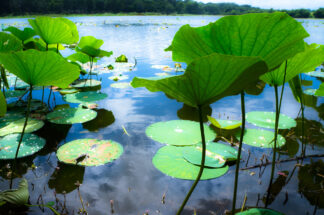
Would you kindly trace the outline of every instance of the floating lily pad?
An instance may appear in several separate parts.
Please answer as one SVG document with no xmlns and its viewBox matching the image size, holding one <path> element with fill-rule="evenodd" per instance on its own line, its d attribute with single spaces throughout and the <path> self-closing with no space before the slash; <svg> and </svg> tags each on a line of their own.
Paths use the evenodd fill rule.
<svg viewBox="0 0 324 215">
<path fill-rule="evenodd" d="M 245 143 L 245 144 L 257 147 L 268 148 L 273 148 L 274 141 L 274 132 L 260 129 L 246 129 L 244 134 L 243 143 Z M 279 134 L 278 133 L 277 140 L 277 148 L 279 148 L 285 144 L 285 138 Z M 238 139 L 240 138 L 240 133 L 242 132 L 238 132 L 236 135 L 237 140 Z"/>
<path fill-rule="evenodd" d="M 25 118 L 21 118 L 21 119 L 13 121 L 9 123 L 5 126 L 0 129 L 0 136 L 5 136 L 9 134 L 17 133 L 21 133 L 22 132 L 25 121 Z M 29 118 L 28 121 L 27 125 L 25 129 L 25 133 L 31 133 L 38 130 L 44 126 L 44 122 L 39 120 Z"/>
<path fill-rule="evenodd" d="M 18 158 L 23 157 L 34 154 L 35 153 L 42 149 L 45 145 L 46 141 L 42 138 L 38 137 L 37 135 L 31 134 L 24 134 L 22 142 L 19 150 L 18 157 Z M 22 134 L 10 134 L 0 139 L 0 159 L 14 159 L 15 155 L 21 135 Z"/>
<path fill-rule="evenodd" d="M 78 108 L 66 108 L 64 109 L 59 109 L 52 112 L 47 115 L 47 120 L 48 120 L 53 123 L 60 124 L 68 124 L 83 123 L 89 121 L 93 119 L 97 116 L 97 112 L 93 111 L 93 110 Z"/>
<path fill-rule="evenodd" d="M 152 124 L 146 128 L 146 135 L 156 141 L 165 144 L 182 146 L 189 145 L 193 145 L 201 142 L 201 138 L 200 127 L 199 123 L 193 121 L 183 120 L 171 120 L 173 121 L 160 122 Z M 204 129 L 206 141 L 210 141 L 214 139 L 216 135 L 212 129 L 205 125 L 204 124 Z"/>
<path fill-rule="evenodd" d="M 117 81 L 120 80 L 125 80 L 129 78 L 129 76 L 127 75 L 123 75 L 119 74 L 121 75 L 115 75 L 108 78 L 111 80 Z"/>
<path fill-rule="evenodd" d="M 250 123 L 260 127 L 274 129 L 275 125 L 275 112 L 269 112 L 257 111 L 253 111 L 255 112 L 250 112 L 246 114 L 246 120 Z M 279 123 L 279 129 L 289 129 L 296 126 L 296 121 L 290 117 L 287 116 L 283 114 L 280 114 Z"/>
<path fill-rule="evenodd" d="M 19 97 L 23 96 L 25 93 L 25 91 L 19 90 L 15 90 L 13 91 L 5 91 L 5 96 L 6 98 Z"/>
<path fill-rule="evenodd" d="M 109 86 L 113 88 L 118 88 L 123 89 L 131 87 L 130 83 L 128 82 L 121 82 L 117 83 L 114 83 Z"/>
<path fill-rule="evenodd" d="M 314 71 L 312 72 L 304 73 L 310 76 L 315 77 L 324 78 L 324 72 L 318 71 Z"/>
<path fill-rule="evenodd" d="M 210 142 L 206 144 L 206 153 L 205 166 L 208 167 L 221 167 L 225 165 L 226 161 L 229 161 L 236 160 L 237 156 L 237 150 L 231 146 L 219 143 Z M 197 165 L 201 165 L 202 153 L 202 146 L 203 145 L 199 144 L 195 146 L 183 147 L 183 155 L 184 159 L 193 164 Z"/>
<path fill-rule="evenodd" d="M 285 215 L 282 213 L 280 213 L 270 209 L 258 208 L 252 208 L 242 212 L 236 213 L 238 215 Z"/>
<path fill-rule="evenodd" d="M 66 88 L 68 89 L 63 89 L 59 91 L 62 95 L 71 94 L 73 94 L 79 92 L 79 90 L 74 88 Z"/>
<path fill-rule="evenodd" d="M 111 140 L 84 139 L 78 139 L 80 140 L 75 140 L 65 144 L 59 148 L 57 152 L 57 156 L 59 160 L 65 163 L 82 165 L 83 166 L 96 166 L 105 164 L 111 162 L 116 159 L 120 157 L 123 152 L 123 147 L 118 143 Z"/>
<path fill-rule="evenodd" d="M 5 116 L 0 118 L 0 128 L 2 128 L 7 125 L 11 122 L 15 121 L 24 117 L 24 114 L 20 112 L 7 112 Z"/>
<path fill-rule="evenodd" d="M 195 180 L 198 174 L 200 167 L 192 164 L 186 161 L 183 157 L 183 151 L 182 147 L 170 146 L 165 146 L 160 148 L 157 152 L 153 158 L 152 162 L 155 167 L 159 170 L 165 174 L 176 178 L 190 180 Z M 201 180 L 213 179 L 221 176 L 225 174 L 228 170 L 228 166 L 220 168 L 205 168 L 202 175 Z"/>
<path fill-rule="evenodd" d="M 315 96 L 315 94 L 317 90 L 318 89 L 307 89 L 303 91 L 305 94 Z"/>
<path fill-rule="evenodd" d="M 208 120 L 216 127 L 220 129 L 230 130 L 235 129 L 240 127 L 242 123 L 240 122 L 242 121 L 236 120 L 225 120 L 217 119 L 217 120 L 210 116 L 207 116 Z"/>
<path fill-rule="evenodd" d="M 72 87 L 77 88 L 84 88 L 93 87 L 97 87 L 101 85 L 101 81 L 95 80 L 82 80 L 78 81 L 76 83 L 72 84 Z"/>
<path fill-rule="evenodd" d="M 107 94 L 103 93 L 98 93 L 93 91 L 89 91 L 87 92 L 81 92 L 73 94 L 68 94 L 63 97 L 64 100 L 71 103 L 90 103 L 92 102 L 101 100 L 107 98 Z"/>
</svg>

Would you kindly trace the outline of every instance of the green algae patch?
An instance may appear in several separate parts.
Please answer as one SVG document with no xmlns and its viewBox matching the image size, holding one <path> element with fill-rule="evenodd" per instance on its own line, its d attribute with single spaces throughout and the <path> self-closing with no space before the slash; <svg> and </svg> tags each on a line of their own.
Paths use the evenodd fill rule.
<svg viewBox="0 0 324 215">
<path fill-rule="evenodd" d="M 114 141 L 110 140 L 85 139 L 78 139 L 80 140 L 75 140 L 65 144 L 59 148 L 57 152 L 57 156 L 59 160 L 65 163 L 86 166 L 97 166 L 106 164 L 115 160 L 120 157 L 123 152 L 123 147 L 118 143 Z"/>
<path fill-rule="evenodd" d="M 254 111 L 246 114 L 246 120 L 250 123 L 257 126 L 265 128 L 269 128 L 274 129 L 275 125 L 275 112 L 268 112 L 258 111 Z M 280 114 L 279 123 L 278 129 L 289 129 L 296 126 L 297 125 L 295 120 L 283 114 Z"/>
<path fill-rule="evenodd" d="M 258 129 L 246 129 L 244 134 L 243 143 L 252 146 L 264 148 L 273 148 L 274 140 L 274 132 L 266 130 Z M 279 134 L 277 136 L 277 148 L 279 148 L 285 144 L 285 138 Z M 240 137 L 240 133 L 239 131 L 236 135 L 236 138 L 239 139 Z"/>
<path fill-rule="evenodd" d="M 82 123 L 90 121 L 96 117 L 98 113 L 92 110 L 79 108 L 65 108 L 63 109 L 59 109 L 54 111 L 46 116 L 47 120 L 48 120 L 53 123 L 58 124 L 69 124 Z"/>
<path fill-rule="evenodd" d="M 193 145 L 201 142 L 201 138 L 200 127 L 199 123 L 193 121 L 183 120 L 171 120 L 173 121 L 160 122 L 152 124 L 146 128 L 146 135 L 156 141 L 164 144 L 180 146 Z M 206 141 L 211 141 L 217 136 L 212 129 L 205 125 L 204 124 L 204 128 Z"/>
<path fill-rule="evenodd" d="M 42 149 L 45 145 L 46 141 L 44 139 L 33 134 L 24 134 L 22 142 L 19 150 L 18 157 L 19 158 L 28 156 L 33 154 L 37 152 Z M 14 159 L 15 155 L 21 135 L 22 134 L 10 134 L 0 139 L 0 159 Z"/>
<path fill-rule="evenodd" d="M 182 147 L 170 146 L 165 146 L 160 148 L 155 155 L 152 160 L 153 164 L 158 170 L 167 175 L 175 178 L 182 179 L 191 180 L 195 180 L 198 174 L 200 167 L 196 165 L 190 163 L 186 161 L 183 157 L 183 151 Z M 220 168 L 205 168 L 202 175 L 201 180 L 213 179 L 221 176 L 225 174 L 228 170 L 228 166 Z"/>
<path fill-rule="evenodd" d="M 206 144 L 206 153 L 205 166 L 208 167 L 221 167 L 225 165 L 226 161 L 232 161 L 237 159 L 237 150 L 231 146 L 219 143 L 210 142 Z M 194 145 L 196 146 L 183 147 L 183 158 L 187 161 L 193 164 L 197 165 L 201 165 L 202 153 L 202 145 L 200 144 Z"/>
</svg>

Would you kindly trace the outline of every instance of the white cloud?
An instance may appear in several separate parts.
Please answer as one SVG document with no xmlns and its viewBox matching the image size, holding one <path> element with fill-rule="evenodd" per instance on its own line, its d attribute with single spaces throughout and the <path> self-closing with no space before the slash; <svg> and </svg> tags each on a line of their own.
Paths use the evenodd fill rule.
<svg viewBox="0 0 324 215">
<path fill-rule="evenodd" d="M 321 7 L 324 7 L 324 0 L 311 0 L 313 1 L 305 0 L 197 0 L 205 3 L 210 2 L 217 3 L 226 2 L 230 2 L 238 4 L 247 4 L 256 7 L 265 8 L 270 9 L 268 8 L 281 9 L 295 9 L 302 8 L 317 9 Z"/>
</svg>

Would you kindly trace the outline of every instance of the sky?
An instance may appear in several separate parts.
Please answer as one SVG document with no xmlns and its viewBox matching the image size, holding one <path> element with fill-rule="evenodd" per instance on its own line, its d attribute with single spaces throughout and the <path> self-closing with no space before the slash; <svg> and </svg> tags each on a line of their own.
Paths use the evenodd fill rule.
<svg viewBox="0 0 324 215">
<path fill-rule="evenodd" d="M 271 8 L 276 9 L 295 9 L 302 8 L 317 9 L 321 7 L 324 7 L 324 0 L 197 0 L 204 3 L 211 2 L 216 3 L 229 2 L 239 4 L 247 4 L 256 7 L 264 8 L 269 9 Z"/>
</svg>

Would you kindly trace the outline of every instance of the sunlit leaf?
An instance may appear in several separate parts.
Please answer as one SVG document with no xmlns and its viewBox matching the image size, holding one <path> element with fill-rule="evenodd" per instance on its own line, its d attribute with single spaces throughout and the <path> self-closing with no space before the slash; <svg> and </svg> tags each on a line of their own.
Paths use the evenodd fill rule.
<svg viewBox="0 0 324 215">
<path fill-rule="evenodd" d="M 21 30 L 18 28 L 11 26 L 9 27 L 4 29 L 4 31 L 6 31 L 10 32 L 15 36 L 22 41 L 25 41 L 30 38 L 36 35 L 35 31 L 31 28 L 29 28 L 27 27 L 22 30 Z"/>
<path fill-rule="evenodd" d="M 319 88 L 319 89 L 316 90 L 315 95 L 316 96 L 320 96 L 324 97 L 324 83 L 322 83 Z"/>
<path fill-rule="evenodd" d="M 47 114 L 46 118 L 51 122 L 57 124 L 68 124 L 83 123 L 89 121 L 97 117 L 97 112 L 93 111 L 93 110 L 78 108 L 65 108 L 63 109 L 59 109 Z"/>
<path fill-rule="evenodd" d="M 0 117 L 2 117 L 6 114 L 7 108 L 6 100 L 1 90 L 0 91 Z"/>
<path fill-rule="evenodd" d="M 0 53 L 14 51 L 19 51 L 23 49 L 21 41 L 14 36 L 13 35 L 2 32 L 0 32 Z"/>
</svg>

